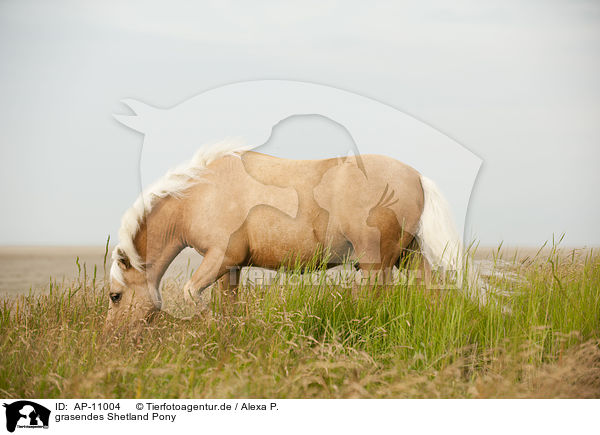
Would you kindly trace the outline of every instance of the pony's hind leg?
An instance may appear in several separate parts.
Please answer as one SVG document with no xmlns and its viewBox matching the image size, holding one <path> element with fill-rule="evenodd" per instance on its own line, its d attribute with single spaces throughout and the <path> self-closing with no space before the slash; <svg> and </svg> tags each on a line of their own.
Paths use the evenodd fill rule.
<svg viewBox="0 0 600 435">
<path fill-rule="evenodd" d="M 407 279 L 407 284 L 414 285 L 424 285 L 428 288 L 430 287 L 432 280 L 432 275 L 431 266 L 423 254 L 417 239 L 413 238 L 404 248 L 401 254 L 397 260 L 396 265 L 399 271 L 404 271 L 408 274 Z"/>
<path fill-rule="evenodd" d="M 423 290 L 426 297 L 435 302 L 439 302 L 443 296 L 443 287 L 437 276 L 433 273 L 431 265 L 423 253 L 416 238 L 405 250 L 399 260 L 397 265 L 399 269 L 404 269 L 408 274 L 407 285 L 413 288 Z"/>
<path fill-rule="evenodd" d="M 353 287 L 353 293 L 355 294 L 360 290 L 367 289 L 390 290 L 393 286 L 393 267 L 400 255 L 401 249 L 400 243 L 386 238 L 380 241 L 379 233 L 372 239 L 367 238 L 359 239 L 353 243 L 355 254 L 359 259 L 358 265 L 359 273 Z M 372 247 L 376 242 L 376 248 Z M 369 243 L 371 248 L 366 247 Z M 369 233 L 373 233 L 372 228 Z"/>
<path fill-rule="evenodd" d="M 360 279 L 358 286 L 362 287 L 366 286 L 370 288 L 389 289 L 394 286 L 393 277 L 393 267 L 397 262 L 403 251 L 413 238 L 411 234 L 402 231 L 394 213 L 389 210 L 373 210 L 370 215 L 365 225 L 351 227 L 348 233 L 356 255 L 359 259 Z"/>
</svg>

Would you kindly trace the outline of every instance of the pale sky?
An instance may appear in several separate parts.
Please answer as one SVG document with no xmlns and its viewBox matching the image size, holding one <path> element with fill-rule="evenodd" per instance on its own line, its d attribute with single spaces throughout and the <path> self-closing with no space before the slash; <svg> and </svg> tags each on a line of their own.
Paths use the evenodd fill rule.
<svg viewBox="0 0 600 435">
<path fill-rule="evenodd" d="M 170 107 L 208 89 L 239 81 L 269 79 L 297 80 L 333 86 L 378 100 L 416 117 L 449 136 L 484 160 L 471 199 L 465 233 L 485 244 L 538 245 L 563 231 L 568 245 L 600 245 L 600 205 L 597 192 L 600 181 L 600 2 L 579 0 L 482 1 L 430 2 L 396 2 L 302 1 L 291 5 L 285 2 L 163 2 L 159 8 L 148 1 L 5 1 L 0 2 L 0 192 L 3 199 L 0 244 L 103 244 L 110 232 L 114 240 L 121 215 L 139 193 L 138 163 L 143 137 L 113 120 L 112 113 L 128 113 L 119 100 L 132 97 L 159 107 Z M 344 135 L 309 120 L 302 127 L 308 136 L 346 140 Z M 278 140 L 294 137 L 298 124 L 279 127 Z"/>
</svg>

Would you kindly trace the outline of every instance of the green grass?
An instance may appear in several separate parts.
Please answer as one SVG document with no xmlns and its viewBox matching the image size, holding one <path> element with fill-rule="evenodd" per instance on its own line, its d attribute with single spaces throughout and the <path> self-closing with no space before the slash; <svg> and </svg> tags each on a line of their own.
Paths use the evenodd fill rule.
<svg viewBox="0 0 600 435">
<path fill-rule="evenodd" d="M 70 285 L 51 285 L 46 294 L 0 300 L 0 396 L 25 398 L 88 397 L 207 397 L 216 398 L 235 397 L 324 398 L 347 397 L 600 397 L 600 258 L 587 254 L 569 256 L 554 249 L 546 256 L 512 263 L 504 268 L 519 274 L 523 279 L 490 278 L 490 284 L 504 291 L 482 306 L 457 291 L 431 292 L 415 286 L 399 285 L 386 291 L 374 292 L 366 289 L 356 298 L 348 291 L 322 282 L 320 286 L 296 285 L 243 288 L 234 314 L 205 313 L 188 320 L 163 318 L 139 333 L 106 338 L 101 332 L 107 308 L 107 286 L 103 281 L 81 276 Z M 170 311 L 179 315 L 188 310 L 180 293 L 182 281 L 165 283 L 163 293 Z"/>
</svg>

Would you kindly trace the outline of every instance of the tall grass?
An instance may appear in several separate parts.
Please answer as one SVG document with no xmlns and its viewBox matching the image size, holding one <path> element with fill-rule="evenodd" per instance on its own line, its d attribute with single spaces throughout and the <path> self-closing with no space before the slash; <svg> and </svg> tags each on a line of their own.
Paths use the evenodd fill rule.
<svg viewBox="0 0 600 435">
<path fill-rule="evenodd" d="M 364 289 L 358 296 L 323 279 L 315 285 L 307 285 L 306 280 L 296 279 L 285 285 L 248 286 L 242 289 L 234 311 L 208 310 L 187 320 L 165 317 L 144 329 L 141 334 L 114 337 L 101 335 L 107 304 L 108 284 L 84 273 L 70 285 L 50 285 L 46 294 L 21 296 L 0 301 L 0 395 L 7 397 L 358 397 L 600 397 L 600 259 L 587 253 L 568 256 L 554 249 L 547 256 L 503 263 L 501 273 L 488 279 L 490 288 L 500 289 L 485 306 L 456 291 L 432 292 L 415 285 L 399 284 L 387 289 Z M 164 283 L 163 294 L 170 312 L 180 315 L 189 308 L 182 303 L 181 280 Z M 286 276 L 298 277 L 300 268 Z M 313 272 L 323 272 L 317 263 Z"/>
</svg>

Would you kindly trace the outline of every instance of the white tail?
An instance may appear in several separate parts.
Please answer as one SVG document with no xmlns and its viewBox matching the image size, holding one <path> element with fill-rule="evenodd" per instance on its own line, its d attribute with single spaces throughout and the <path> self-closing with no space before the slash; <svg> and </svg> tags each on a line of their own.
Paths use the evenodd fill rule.
<svg viewBox="0 0 600 435">
<path fill-rule="evenodd" d="M 424 208 L 420 219 L 417 237 L 422 252 L 432 268 L 446 272 L 455 271 L 460 285 L 462 281 L 462 273 L 464 265 L 463 254 L 463 244 L 459 237 L 451 215 L 450 207 L 433 181 L 421 175 L 421 182 L 424 194 Z"/>
</svg>

